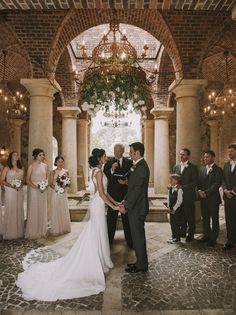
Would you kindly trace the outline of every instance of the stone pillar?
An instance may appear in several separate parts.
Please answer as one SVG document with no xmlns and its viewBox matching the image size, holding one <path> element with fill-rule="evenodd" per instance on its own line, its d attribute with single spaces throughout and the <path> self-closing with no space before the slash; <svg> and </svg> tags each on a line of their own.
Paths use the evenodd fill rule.
<svg viewBox="0 0 236 315">
<path fill-rule="evenodd" d="M 207 123 L 210 127 L 210 149 L 214 151 L 216 155 L 215 161 L 218 165 L 219 161 L 219 153 L 218 136 L 218 130 L 219 124 L 218 120 L 214 119 L 210 119 Z"/>
<path fill-rule="evenodd" d="M 177 105 L 176 109 L 177 113 L 176 117 L 176 124 L 177 128 L 176 133 L 176 156 L 177 164 L 179 161 L 179 151 L 185 147 L 191 149 L 191 161 L 199 166 L 200 162 L 201 149 L 200 140 L 200 125 L 199 102 L 199 95 L 202 88 L 207 84 L 207 80 L 184 80 L 179 81 L 175 80 L 169 88 L 169 91 L 173 91 L 176 96 Z"/>
<path fill-rule="evenodd" d="M 87 119 L 78 119 L 77 122 L 77 148 L 78 166 L 78 170 L 80 170 L 79 179 L 80 181 L 80 178 L 84 177 L 84 180 L 81 180 L 81 189 L 84 189 L 88 181 L 88 130 L 89 120 Z"/>
<path fill-rule="evenodd" d="M 169 182 L 169 172 L 170 174 L 169 165 L 169 115 L 173 112 L 173 108 L 161 107 L 159 108 L 154 108 L 150 111 L 154 117 L 154 176 L 154 192 L 160 194 L 167 194 L 167 186 Z"/>
<path fill-rule="evenodd" d="M 30 94 L 30 108 L 29 131 L 29 153 L 28 158 L 30 162 L 32 155 L 32 150 L 37 147 L 43 149 L 46 155 L 46 162 L 50 171 L 53 165 L 52 156 L 52 148 L 53 126 L 53 105 L 52 107 L 54 93 L 60 90 L 60 86 L 55 81 L 54 86 L 50 83 L 48 79 L 43 78 L 41 79 L 21 79 L 21 84 L 24 85 Z"/>
<path fill-rule="evenodd" d="M 21 155 L 21 127 L 22 125 L 25 121 L 21 119 L 11 119 L 11 121 L 10 121 L 13 128 L 13 137 L 11 147 L 13 151 L 17 151 L 20 157 Z"/>
<path fill-rule="evenodd" d="M 150 171 L 150 178 L 149 182 L 150 186 L 153 186 L 154 184 L 154 120 L 143 120 L 144 132 L 144 136 L 145 154 L 145 158 L 149 167 Z"/>
<path fill-rule="evenodd" d="M 62 116 L 62 154 L 65 160 L 65 168 L 68 169 L 71 179 L 71 184 L 69 192 L 73 193 L 77 193 L 77 134 L 76 125 L 77 117 L 81 110 L 77 107 L 64 107 L 57 107 Z"/>
</svg>

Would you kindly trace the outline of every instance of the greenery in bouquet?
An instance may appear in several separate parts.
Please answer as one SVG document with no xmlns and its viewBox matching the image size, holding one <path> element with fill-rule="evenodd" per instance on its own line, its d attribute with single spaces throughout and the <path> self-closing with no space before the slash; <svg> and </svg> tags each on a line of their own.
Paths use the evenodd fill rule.
<svg viewBox="0 0 236 315">
<path fill-rule="evenodd" d="M 114 106 L 115 110 L 120 111 L 128 109 L 128 105 L 131 103 L 135 112 L 145 113 L 147 109 L 146 105 L 147 97 L 147 92 L 146 83 L 140 78 L 134 76 L 120 75 L 112 75 L 102 76 L 98 74 L 95 74 L 85 81 L 82 88 L 81 95 L 81 102 L 83 111 L 87 111 L 91 115 L 95 115 L 100 109 L 104 109 L 108 113 L 110 106 Z"/>
</svg>

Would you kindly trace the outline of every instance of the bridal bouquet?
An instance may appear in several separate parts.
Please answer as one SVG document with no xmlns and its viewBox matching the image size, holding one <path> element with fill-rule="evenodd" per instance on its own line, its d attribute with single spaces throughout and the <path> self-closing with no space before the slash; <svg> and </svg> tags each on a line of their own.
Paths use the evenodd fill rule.
<svg viewBox="0 0 236 315">
<path fill-rule="evenodd" d="M 48 186 L 48 180 L 43 180 L 38 182 L 38 187 L 42 194 L 47 188 Z"/>
<path fill-rule="evenodd" d="M 22 186 L 22 181 L 23 180 L 19 179 L 16 178 L 12 180 L 11 185 L 11 186 L 17 190 L 18 191 Z"/>
<path fill-rule="evenodd" d="M 58 175 L 58 177 L 56 179 L 55 189 L 56 193 L 61 194 L 65 192 L 65 188 L 70 186 L 71 180 L 69 176 L 65 173 L 61 175 Z"/>
</svg>

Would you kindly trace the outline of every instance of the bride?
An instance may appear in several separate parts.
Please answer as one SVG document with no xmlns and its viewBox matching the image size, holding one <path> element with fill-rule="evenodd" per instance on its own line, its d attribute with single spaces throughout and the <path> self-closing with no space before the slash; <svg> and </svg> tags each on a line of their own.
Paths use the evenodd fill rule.
<svg viewBox="0 0 236 315">
<path fill-rule="evenodd" d="M 107 180 L 101 169 L 106 160 L 106 155 L 104 149 L 94 149 L 89 159 L 89 164 L 92 169 L 90 184 L 90 190 L 91 198 L 89 206 L 90 210 L 90 217 L 81 233 L 71 249 L 65 256 L 48 263 L 35 263 L 23 272 L 19 274 L 16 285 L 22 289 L 24 299 L 31 300 L 54 301 L 60 299 L 69 299 L 93 295 L 105 290 L 105 280 L 104 273 L 108 272 L 113 266 L 110 256 L 110 252 L 105 215 L 105 203 L 110 207 L 117 211 L 119 210 L 118 203 L 106 193 Z"/>
</svg>

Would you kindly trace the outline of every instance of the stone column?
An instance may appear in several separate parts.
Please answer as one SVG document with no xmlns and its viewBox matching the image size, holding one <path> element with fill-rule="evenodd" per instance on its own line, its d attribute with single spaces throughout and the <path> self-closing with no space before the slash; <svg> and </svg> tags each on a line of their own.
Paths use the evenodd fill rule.
<svg viewBox="0 0 236 315">
<path fill-rule="evenodd" d="M 154 108 L 150 111 L 154 117 L 154 176 L 154 192 L 160 194 L 167 194 L 167 186 L 169 182 L 169 172 L 170 174 L 169 165 L 169 115 L 173 112 L 173 108 L 161 107 L 159 108 Z"/>
<path fill-rule="evenodd" d="M 154 120 L 143 120 L 144 132 L 144 136 L 145 154 L 145 158 L 149 167 L 150 171 L 150 178 L 149 182 L 150 186 L 153 186 L 154 184 Z"/>
<path fill-rule="evenodd" d="M 218 130 L 219 124 L 218 120 L 214 119 L 210 119 L 207 123 L 210 127 L 210 149 L 214 151 L 216 155 L 215 161 L 218 165 L 219 161 L 219 153 L 218 136 Z"/>
<path fill-rule="evenodd" d="M 62 116 L 62 154 L 65 160 L 65 168 L 68 169 L 71 179 L 70 193 L 77 193 L 77 134 L 76 125 L 77 117 L 81 110 L 77 107 L 64 107 L 57 107 Z"/>
<path fill-rule="evenodd" d="M 21 119 L 11 119 L 11 121 L 10 121 L 13 128 L 13 137 L 11 146 L 13 151 L 17 151 L 20 157 L 21 155 L 21 127 L 22 125 L 25 121 Z"/>
<path fill-rule="evenodd" d="M 78 165 L 78 169 L 79 171 L 80 169 L 79 180 L 81 184 L 81 189 L 84 189 L 88 181 L 88 130 L 89 120 L 87 119 L 78 119 L 77 122 L 77 149 Z M 83 180 L 82 176 L 83 177 L 85 178 Z"/>
<path fill-rule="evenodd" d="M 176 80 L 173 82 L 169 88 L 169 91 L 173 91 L 176 96 L 177 105 L 176 109 L 177 113 L 176 118 L 177 119 L 176 124 L 177 128 L 176 133 L 176 156 L 177 164 L 179 161 L 179 151 L 185 147 L 191 149 L 191 161 L 199 166 L 200 160 L 201 151 L 200 138 L 200 126 L 199 103 L 199 95 L 202 88 L 207 84 L 207 80 L 184 80 L 186 79 L 180 81 Z"/>
<path fill-rule="evenodd" d="M 43 78 L 41 79 L 21 79 L 21 84 L 24 85 L 30 94 L 30 108 L 29 131 L 29 149 L 28 160 L 30 161 L 32 154 L 32 150 L 37 147 L 43 149 L 46 155 L 46 161 L 50 171 L 52 168 L 52 148 L 53 126 L 53 109 L 52 105 L 54 92 L 55 93 L 60 90 L 60 87 L 55 80 L 54 86 L 50 83 L 48 79 Z"/>
</svg>

